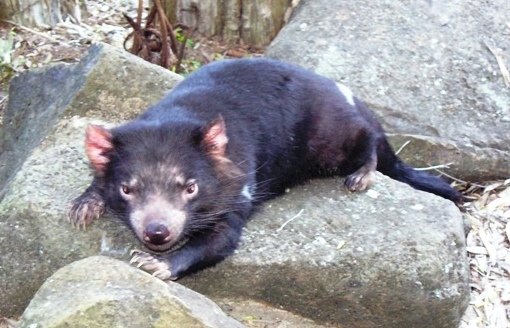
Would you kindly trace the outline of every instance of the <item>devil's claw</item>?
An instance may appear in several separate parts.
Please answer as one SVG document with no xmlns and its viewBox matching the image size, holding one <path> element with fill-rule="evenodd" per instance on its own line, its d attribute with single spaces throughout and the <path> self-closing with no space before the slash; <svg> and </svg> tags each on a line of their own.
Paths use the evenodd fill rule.
<svg viewBox="0 0 510 328">
<path fill-rule="evenodd" d="M 172 279 L 172 275 L 169 263 L 163 259 L 157 257 L 145 252 L 138 250 L 132 250 L 131 253 L 131 258 L 130 263 L 143 270 L 162 280 Z"/>
<path fill-rule="evenodd" d="M 70 208 L 68 212 L 68 218 L 72 225 L 79 229 L 83 227 L 84 230 L 88 225 L 95 219 L 99 218 L 105 211 L 105 204 L 101 196 L 94 192 L 86 192 L 72 201 Z"/>
</svg>

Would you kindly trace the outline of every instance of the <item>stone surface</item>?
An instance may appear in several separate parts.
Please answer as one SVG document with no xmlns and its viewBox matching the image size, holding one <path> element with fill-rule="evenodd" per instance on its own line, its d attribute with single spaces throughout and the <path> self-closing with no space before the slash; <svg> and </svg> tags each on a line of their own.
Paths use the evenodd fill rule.
<svg viewBox="0 0 510 328">
<path fill-rule="evenodd" d="M 102 256 L 93 256 L 63 267 L 50 277 L 38 291 L 23 314 L 17 327 L 21 328 L 38 327 L 52 328 L 63 327 L 117 327 L 121 328 L 166 327 L 178 327 L 243 328 L 242 324 L 225 315 L 215 303 L 201 295 L 176 283 L 166 283 L 123 262 Z"/>
<path fill-rule="evenodd" d="M 251 328 L 338 328 L 343 328 L 338 324 L 331 325 L 327 324 L 323 325 L 313 321 L 312 320 L 278 308 L 273 307 L 269 304 L 248 299 L 223 299 L 216 300 L 217 303 L 227 315 L 245 324 Z"/>
<path fill-rule="evenodd" d="M 412 141 L 400 155 L 416 166 L 427 166 L 454 162 L 448 172 L 460 178 L 479 180 L 494 178 L 508 178 L 510 171 L 510 88 L 506 87 L 496 59 L 487 46 L 498 52 L 508 68 L 510 45 L 507 13 L 510 9 L 508 1 L 498 0 L 482 3 L 474 0 L 397 2 L 364 0 L 347 2 L 321 0 L 302 0 L 290 21 L 280 32 L 267 51 L 269 56 L 301 65 L 347 85 L 377 113 L 387 131 L 393 134 L 392 142 L 397 150 L 407 139 Z"/>
<path fill-rule="evenodd" d="M 11 316 L 21 313 L 31 297 L 47 277 L 60 267 L 80 258 L 100 253 L 126 258 L 133 238 L 127 228 L 115 220 L 102 220 L 83 233 L 74 230 L 66 220 L 67 203 L 81 193 L 91 180 L 83 148 L 85 126 L 91 122 L 118 122 L 132 117 L 154 102 L 182 78 L 125 52 L 106 45 L 95 45 L 79 64 L 68 66 L 60 65 L 26 73 L 13 80 L 10 90 L 9 104 L 4 118 L 5 122 L 4 128 L 0 133 L 0 195 L 7 193 L 0 205 L 0 244 L 2 251 L 0 258 L 0 315 Z"/>
<path fill-rule="evenodd" d="M 452 203 L 427 193 L 421 192 L 379 174 L 377 183 L 368 193 L 346 194 L 341 179 L 314 180 L 269 203 L 256 214 L 245 230 L 242 245 L 235 255 L 211 269 L 181 280 L 184 285 L 213 298 L 248 298 L 258 300 L 321 322 L 334 322 L 346 327 L 415 327 L 457 327 L 469 299 L 468 270 L 464 246 L 465 242 L 461 214 Z M 282 228 L 285 222 L 294 219 Z"/>
<path fill-rule="evenodd" d="M 52 130 L 58 121 L 69 117 L 76 116 L 100 119 L 113 123 L 132 118 L 148 106 L 158 100 L 182 78 L 158 66 L 150 64 L 126 52 L 104 44 L 96 44 L 90 48 L 88 55 L 78 64 L 70 65 L 61 64 L 25 72 L 13 79 L 10 85 L 9 103 L 4 114 L 4 124 L 0 134 L 0 200 L 3 196 L 8 184 L 29 154 Z"/>
</svg>

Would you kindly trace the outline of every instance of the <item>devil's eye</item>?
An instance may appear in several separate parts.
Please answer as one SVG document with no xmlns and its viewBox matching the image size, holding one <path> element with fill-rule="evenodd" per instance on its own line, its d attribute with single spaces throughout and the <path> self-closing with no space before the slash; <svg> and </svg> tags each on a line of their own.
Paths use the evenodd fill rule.
<svg viewBox="0 0 510 328">
<path fill-rule="evenodd" d="M 132 191 L 130 187 L 126 185 L 122 185 L 121 188 L 121 190 L 122 194 L 127 195 L 131 194 Z"/>
<path fill-rule="evenodd" d="M 196 183 L 197 182 L 191 182 L 186 185 L 186 189 L 185 190 L 188 195 L 192 195 L 196 193 L 198 191 L 198 187 Z"/>
</svg>

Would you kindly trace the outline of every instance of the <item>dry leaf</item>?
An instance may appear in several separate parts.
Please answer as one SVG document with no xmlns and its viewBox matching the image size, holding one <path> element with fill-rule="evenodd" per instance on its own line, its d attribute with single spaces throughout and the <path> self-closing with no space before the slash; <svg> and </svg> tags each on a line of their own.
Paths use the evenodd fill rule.
<svg viewBox="0 0 510 328">
<path fill-rule="evenodd" d="M 495 248 L 490 241 L 490 240 L 486 234 L 486 233 L 483 229 L 479 231 L 479 236 L 489 255 L 489 262 L 490 260 L 491 264 L 495 264 L 497 256 L 496 255 L 496 250 Z"/>
<path fill-rule="evenodd" d="M 469 253 L 476 254 L 487 255 L 488 253 L 488 252 L 485 247 L 479 246 L 470 246 L 466 247 L 466 249 Z"/>
<path fill-rule="evenodd" d="M 486 209 L 489 211 L 492 211 L 498 208 L 509 207 L 510 205 L 510 195 L 507 199 L 507 197 L 503 197 L 497 198 L 489 202 Z"/>
<path fill-rule="evenodd" d="M 498 182 L 488 185 L 490 186 L 485 187 L 483 193 L 489 193 L 489 192 L 494 190 L 502 186 L 503 186 L 503 182 L 499 181 Z"/>
<path fill-rule="evenodd" d="M 509 241 L 510 243 L 510 221 L 507 221 L 505 229 L 506 237 L 507 237 L 507 241 Z M 510 212 L 509 210 L 508 212 Z"/>
</svg>

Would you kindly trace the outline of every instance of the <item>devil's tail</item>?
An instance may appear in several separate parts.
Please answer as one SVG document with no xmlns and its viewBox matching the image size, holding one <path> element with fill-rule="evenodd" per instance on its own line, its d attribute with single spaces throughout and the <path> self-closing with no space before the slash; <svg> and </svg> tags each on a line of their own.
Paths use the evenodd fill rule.
<svg viewBox="0 0 510 328">
<path fill-rule="evenodd" d="M 377 155 L 378 159 L 377 170 L 386 175 L 394 179 L 408 184 L 416 189 L 432 193 L 457 203 L 463 202 L 464 198 L 462 194 L 452 187 L 445 181 L 439 177 L 431 175 L 423 171 L 418 171 L 401 161 L 395 153 L 385 138 L 381 138 L 377 150 Z"/>
</svg>

